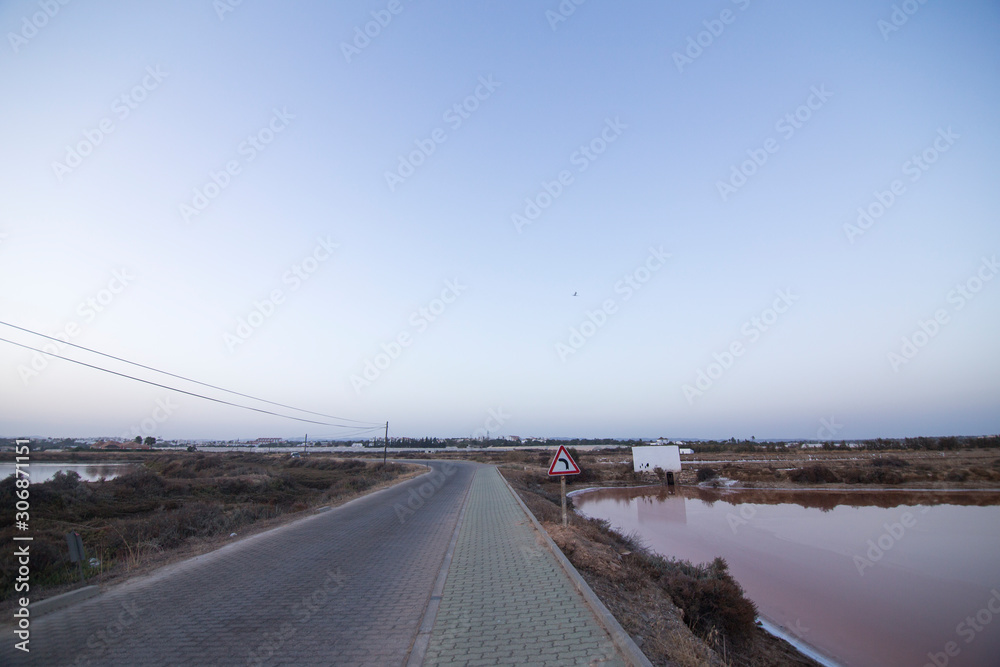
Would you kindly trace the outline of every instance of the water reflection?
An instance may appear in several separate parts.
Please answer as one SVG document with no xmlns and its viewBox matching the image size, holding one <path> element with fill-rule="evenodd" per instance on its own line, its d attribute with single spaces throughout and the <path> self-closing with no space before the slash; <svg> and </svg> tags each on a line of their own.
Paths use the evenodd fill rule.
<svg viewBox="0 0 1000 667">
<path fill-rule="evenodd" d="M 627 504 L 638 498 L 647 498 L 659 501 L 673 497 L 698 499 L 710 506 L 720 501 L 735 505 L 746 504 L 793 504 L 806 508 L 814 508 L 826 512 L 840 506 L 893 508 L 903 506 L 923 506 L 943 504 L 965 506 L 988 506 L 1000 504 L 1000 491 L 969 491 L 893 489 L 889 490 L 856 490 L 844 489 L 832 490 L 734 489 L 680 486 L 673 487 L 649 486 L 641 487 L 594 489 L 574 495 L 578 502 L 586 494 L 589 502 L 606 499 Z"/>
<path fill-rule="evenodd" d="M 646 526 L 655 526 L 661 523 L 676 524 L 687 524 L 687 518 L 686 505 L 684 497 L 665 491 L 661 491 L 654 495 L 646 495 L 636 496 L 632 502 L 636 510 L 636 517 L 639 524 Z"/>
<path fill-rule="evenodd" d="M 996 665 L 1000 654 L 1000 617 L 970 638 L 956 629 L 963 620 L 985 608 L 1000 585 L 1000 492 L 834 491 L 732 490 L 678 487 L 674 495 L 660 486 L 634 489 L 605 489 L 574 495 L 574 504 L 582 514 L 607 520 L 622 532 L 638 534 L 651 548 L 665 555 L 703 563 L 722 555 L 764 616 L 845 665 L 933 664 L 930 658 L 953 642 L 960 653 L 949 657 L 949 665 Z M 1000 611 L 1000 597 L 993 605 Z"/>
<path fill-rule="evenodd" d="M 39 483 L 51 480 L 60 471 L 66 472 L 73 471 L 80 475 L 81 481 L 97 481 L 102 478 L 111 479 L 125 473 L 134 463 L 91 463 L 87 464 L 71 463 L 32 463 L 28 467 L 31 483 Z M 15 473 L 15 465 L 11 463 L 0 463 L 0 480 Z"/>
</svg>

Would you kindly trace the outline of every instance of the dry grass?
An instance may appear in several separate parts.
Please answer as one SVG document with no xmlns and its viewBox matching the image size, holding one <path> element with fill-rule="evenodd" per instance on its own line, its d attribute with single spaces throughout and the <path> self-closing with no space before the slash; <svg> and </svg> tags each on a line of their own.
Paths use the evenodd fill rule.
<svg viewBox="0 0 1000 667">
<path fill-rule="evenodd" d="M 242 535 L 295 518 L 310 508 L 341 503 L 423 471 L 420 467 L 336 459 L 322 454 L 296 459 L 286 455 L 177 453 L 146 456 L 144 464 L 113 480 L 82 483 L 75 474 L 59 474 L 53 481 L 31 485 L 32 578 L 32 601 L 61 592 L 79 582 L 76 565 L 69 562 L 65 534 L 73 530 L 80 533 L 89 557 L 98 558 L 99 565 L 84 567 L 90 582 L 108 583 L 177 559 L 204 552 L 228 542 L 232 533 Z M 5 544 L 0 549 L 0 602 L 12 598 L 16 559 L 12 558 L 13 513 L 6 513 L 0 521 L 0 534 Z M 0 503 L 14 506 L 13 476 L 0 482 Z"/>
</svg>

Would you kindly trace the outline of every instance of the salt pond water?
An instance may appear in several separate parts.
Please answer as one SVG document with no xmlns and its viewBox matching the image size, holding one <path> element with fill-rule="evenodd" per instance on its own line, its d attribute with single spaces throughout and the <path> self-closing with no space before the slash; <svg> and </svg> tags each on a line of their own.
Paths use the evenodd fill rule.
<svg viewBox="0 0 1000 667">
<path fill-rule="evenodd" d="M 634 489 L 601 489 L 574 494 L 576 510 L 587 516 L 608 520 L 619 532 L 638 534 L 650 548 L 667 556 L 703 563 L 721 555 L 729 562 L 731 572 L 758 606 L 760 615 L 840 664 L 855 666 L 907 665 L 1000 666 L 1000 492 L 933 492 L 721 491 L 684 487 L 671 494 L 661 486 Z"/>
</svg>

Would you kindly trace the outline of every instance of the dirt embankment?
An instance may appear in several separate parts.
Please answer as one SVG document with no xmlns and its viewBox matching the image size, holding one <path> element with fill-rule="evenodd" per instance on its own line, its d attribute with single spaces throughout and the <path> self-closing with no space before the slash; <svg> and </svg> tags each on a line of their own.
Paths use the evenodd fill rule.
<svg viewBox="0 0 1000 667">
<path fill-rule="evenodd" d="M 558 482 L 551 482 L 542 470 L 509 465 L 501 467 L 501 471 L 561 549 L 654 665 L 693 667 L 702 665 L 751 667 L 778 666 L 812 666 L 818 664 L 797 652 L 791 645 L 768 634 L 755 624 L 756 608 L 729 573 L 724 559 L 701 565 L 663 558 L 648 551 L 634 540 L 613 532 L 606 523 L 571 515 L 568 527 L 561 526 Z"/>
</svg>

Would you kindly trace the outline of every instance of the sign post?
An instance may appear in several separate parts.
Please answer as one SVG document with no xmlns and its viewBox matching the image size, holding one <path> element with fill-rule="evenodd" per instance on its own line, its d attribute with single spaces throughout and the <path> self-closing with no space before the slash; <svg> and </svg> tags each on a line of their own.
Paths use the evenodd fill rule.
<svg viewBox="0 0 1000 667">
<path fill-rule="evenodd" d="M 81 582 L 85 582 L 85 578 L 83 572 L 82 563 L 86 558 L 86 554 L 81 537 L 76 531 L 66 534 L 67 543 L 69 548 L 70 558 L 71 562 L 76 562 L 78 566 Z"/>
<path fill-rule="evenodd" d="M 562 525 L 567 527 L 568 521 L 567 512 L 566 489 L 566 476 L 580 474 L 581 472 L 580 468 L 570 455 L 565 446 L 560 445 L 547 473 L 551 476 L 560 476 L 561 484 L 561 495 Z"/>
<path fill-rule="evenodd" d="M 562 524 L 564 527 L 568 525 L 566 491 L 566 476 L 560 476 L 561 484 L 561 510 Z"/>
</svg>

